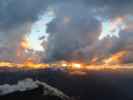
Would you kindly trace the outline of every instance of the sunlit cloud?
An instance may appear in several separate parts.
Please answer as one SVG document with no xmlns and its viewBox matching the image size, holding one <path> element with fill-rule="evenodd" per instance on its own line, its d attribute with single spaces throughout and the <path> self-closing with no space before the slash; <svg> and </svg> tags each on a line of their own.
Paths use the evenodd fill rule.
<svg viewBox="0 0 133 100">
<path fill-rule="evenodd" d="M 101 40 L 106 37 L 108 36 L 113 37 L 113 36 L 119 38 L 119 34 L 121 30 L 125 29 L 125 25 L 126 26 L 124 22 L 124 19 L 120 17 L 118 18 L 117 18 L 114 20 L 107 20 L 102 22 L 102 31 L 100 37 L 99 35 L 99 40 Z"/>
</svg>

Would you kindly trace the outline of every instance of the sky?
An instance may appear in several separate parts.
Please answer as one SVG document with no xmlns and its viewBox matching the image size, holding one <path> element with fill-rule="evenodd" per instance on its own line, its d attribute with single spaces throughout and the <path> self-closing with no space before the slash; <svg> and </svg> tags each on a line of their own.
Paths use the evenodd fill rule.
<svg viewBox="0 0 133 100">
<path fill-rule="evenodd" d="M 132 46 L 133 40 L 133 13 L 132 9 L 133 1 L 131 0 L 72 0 L 1 0 L 0 3 L 0 60 L 6 60 L 15 61 L 19 59 L 20 60 L 33 57 L 35 55 L 44 61 L 69 60 L 83 60 L 89 62 L 92 58 L 97 57 L 100 59 L 108 57 L 121 51 L 127 51 L 128 55 L 124 59 L 125 63 L 133 62 L 133 44 Z M 23 47 L 21 44 L 23 41 L 28 43 L 28 47 L 23 43 Z"/>
<path fill-rule="evenodd" d="M 34 23 L 33 24 L 31 28 L 31 33 L 30 31 L 27 37 L 28 41 L 28 42 L 30 46 L 30 48 L 36 51 L 44 51 L 45 50 L 41 44 L 43 41 L 44 40 L 39 40 L 40 37 L 45 36 L 45 40 L 47 41 L 48 35 L 46 29 L 47 29 L 47 25 L 46 24 L 50 22 L 50 21 L 55 17 L 48 14 L 44 14 L 44 15 L 39 16 L 39 20 Z"/>
</svg>

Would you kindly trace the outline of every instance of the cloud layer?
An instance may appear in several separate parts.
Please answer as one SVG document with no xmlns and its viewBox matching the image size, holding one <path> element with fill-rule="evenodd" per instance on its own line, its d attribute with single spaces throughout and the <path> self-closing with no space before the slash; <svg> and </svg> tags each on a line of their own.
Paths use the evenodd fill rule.
<svg viewBox="0 0 133 100">
<path fill-rule="evenodd" d="M 132 9 L 133 1 L 131 0 L 53 0 L 1 0 L 0 3 L 0 52 L 5 52 L 1 54 L 0 59 L 5 58 L 15 58 L 15 53 L 18 46 L 22 38 L 31 31 L 31 27 L 33 23 L 37 21 L 39 16 L 45 13 L 49 8 L 54 13 L 55 17 L 52 21 L 47 24 L 47 31 L 49 35 L 48 42 L 48 46 L 45 55 L 48 55 L 44 58 L 48 61 L 61 60 L 79 60 L 83 59 L 88 61 L 95 56 L 103 57 L 104 56 L 106 57 L 117 52 L 121 50 L 127 50 L 130 56 L 127 55 L 126 62 L 132 62 L 133 60 L 131 56 L 132 55 L 133 41 L 132 31 L 133 23 L 133 13 Z M 124 23 L 126 24 L 126 29 L 120 31 L 120 38 L 107 38 L 101 41 L 98 40 L 99 35 L 101 34 L 102 28 L 102 22 L 108 20 L 112 20 L 119 17 L 121 17 L 125 19 Z M 7 54 L 9 49 L 11 51 L 9 55 Z"/>
</svg>

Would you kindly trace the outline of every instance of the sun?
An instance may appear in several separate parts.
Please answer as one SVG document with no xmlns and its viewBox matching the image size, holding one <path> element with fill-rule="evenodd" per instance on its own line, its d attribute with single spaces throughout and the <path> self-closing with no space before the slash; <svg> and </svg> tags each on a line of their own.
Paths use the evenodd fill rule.
<svg viewBox="0 0 133 100">
<path fill-rule="evenodd" d="M 75 63 L 72 64 L 73 68 L 80 69 L 81 68 L 81 64 Z"/>
</svg>

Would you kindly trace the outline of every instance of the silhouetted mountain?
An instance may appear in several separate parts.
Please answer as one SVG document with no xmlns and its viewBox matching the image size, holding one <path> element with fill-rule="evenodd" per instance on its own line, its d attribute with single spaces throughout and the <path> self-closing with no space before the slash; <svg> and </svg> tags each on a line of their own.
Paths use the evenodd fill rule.
<svg viewBox="0 0 133 100">
<path fill-rule="evenodd" d="M 17 82 L 19 83 L 18 84 L 12 85 L 5 84 L 0 86 L 0 96 L 1 94 L 0 99 L 6 100 L 4 99 L 25 99 L 29 98 L 27 99 L 38 100 L 70 100 L 70 98 L 66 95 L 60 91 L 50 86 L 43 82 L 38 81 L 34 81 L 31 79 L 26 79 L 22 81 Z"/>
</svg>

